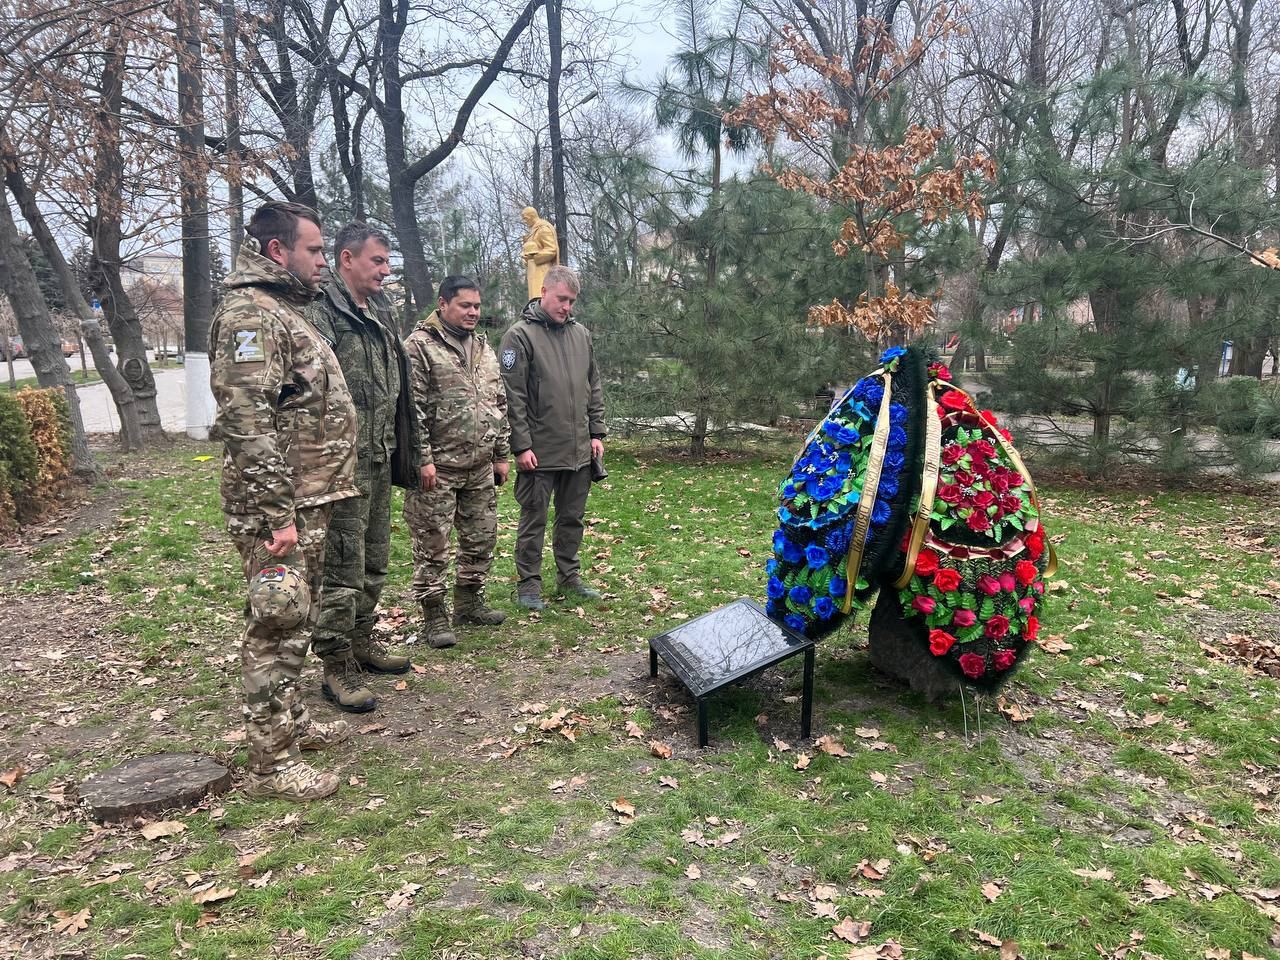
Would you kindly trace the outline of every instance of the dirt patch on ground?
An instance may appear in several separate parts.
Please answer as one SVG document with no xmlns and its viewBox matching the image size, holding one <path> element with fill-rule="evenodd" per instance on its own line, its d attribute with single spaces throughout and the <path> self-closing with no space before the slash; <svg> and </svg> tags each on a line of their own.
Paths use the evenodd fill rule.
<svg viewBox="0 0 1280 960">
<path fill-rule="evenodd" d="M 1198 638 L 1200 647 L 1206 658 L 1232 664 L 1245 670 L 1280 679 L 1280 619 L 1272 612 L 1245 610 L 1222 611 L 1215 609 L 1199 609 L 1186 612 L 1185 619 L 1190 633 Z"/>
</svg>

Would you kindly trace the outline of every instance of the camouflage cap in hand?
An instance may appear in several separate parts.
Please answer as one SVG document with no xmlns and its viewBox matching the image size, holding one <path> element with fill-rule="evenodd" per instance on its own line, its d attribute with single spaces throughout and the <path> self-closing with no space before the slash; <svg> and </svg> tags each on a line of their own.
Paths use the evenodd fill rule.
<svg viewBox="0 0 1280 960">
<path fill-rule="evenodd" d="M 305 579 L 295 567 L 279 564 L 263 567 L 250 581 L 248 593 L 249 603 L 255 619 L 269 628 L 285 630 L 296 628 L 306 621 L 310 607 L 310 592 Z"/>
</svg>

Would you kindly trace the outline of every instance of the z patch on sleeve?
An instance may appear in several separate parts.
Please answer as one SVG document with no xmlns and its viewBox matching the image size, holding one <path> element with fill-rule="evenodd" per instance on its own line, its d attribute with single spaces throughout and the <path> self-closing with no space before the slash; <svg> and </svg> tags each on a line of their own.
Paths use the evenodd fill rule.
<svg viewBox="0 0 1280 960">
<path fill-rule="evenodd" d="M 253 362 L 263 362 L 266 358 L 265 351 L 262 341 L 262 332 L 260 328 L 236 329 L 234 336 L 236 344 L 234 354 L 234 363 Z"/>
</svg>

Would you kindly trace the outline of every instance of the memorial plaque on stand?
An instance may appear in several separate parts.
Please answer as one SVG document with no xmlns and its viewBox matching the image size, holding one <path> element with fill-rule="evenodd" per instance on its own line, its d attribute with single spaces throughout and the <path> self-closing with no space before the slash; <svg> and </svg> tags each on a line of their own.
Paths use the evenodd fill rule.
<svg viewBox="0 0 1280 960">
<path fill-rule="evenodd" d="M 770 619 L 759 605 L 750 599 L 743 598 L 674 628 L 650 640 L 650 673 L 656 677 L 660 657 L 691 692 L 697 702 L 699 747 L 708 745 L 707 698 L 724 687 L 745 679 L 801 652 L 805 655 L 801 721 L 802 737 L 810 736 L 815 642 Z"/>
</svg>

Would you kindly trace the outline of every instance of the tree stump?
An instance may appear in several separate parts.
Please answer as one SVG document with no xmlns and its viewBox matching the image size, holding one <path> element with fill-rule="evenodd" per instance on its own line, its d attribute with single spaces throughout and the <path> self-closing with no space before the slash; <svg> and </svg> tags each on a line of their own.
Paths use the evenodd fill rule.
<svg viewBox="0 0 1280 960">
<path fill-rule="evenodd" d="M 105 822 L 155 814 L 168 809 L 190 805 L 209 794 L 220 794 L 230 788 L 233 776 L 229 770 L 203 755 L 188 753 L 162 753 L 134 759 L 91 776 L 82 783 L 79 790 L 81 801 L 95 819 Z"/>
</svg>

